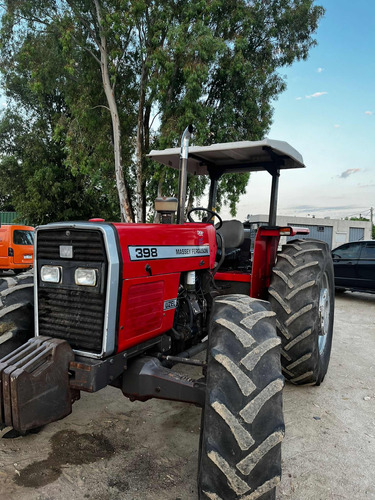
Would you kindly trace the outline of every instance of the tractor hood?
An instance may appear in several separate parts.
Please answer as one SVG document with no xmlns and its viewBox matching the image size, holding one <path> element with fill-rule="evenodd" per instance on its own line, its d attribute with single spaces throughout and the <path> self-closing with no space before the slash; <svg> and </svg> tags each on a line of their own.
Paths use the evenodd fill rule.
<svg viewBox="0 0 375 500">
<path fill-rule="evenodd" d="M 195 175 L 208 175 L 217 172 L 217 174 L 261 171 L 264 170 L 271 171 L 279 169 L 304 168 L 303 159 L 301 155 L 286 142 L 268 139 L 258 141 L 246 141 L 215 144 L 208 146 L 195 146 L 189 147 L 188 166 L 187 168 L 189 173 Z M 159 163 L 178 169 L 181 149 L 178 147 L 161 150 L 153 150 L 149 153 L 148 157 Z"/>
</svg>

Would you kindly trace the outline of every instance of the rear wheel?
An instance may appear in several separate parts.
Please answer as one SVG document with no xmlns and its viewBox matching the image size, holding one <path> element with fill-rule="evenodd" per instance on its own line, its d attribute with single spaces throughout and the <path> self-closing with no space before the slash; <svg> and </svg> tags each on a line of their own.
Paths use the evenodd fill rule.
<svg viewBox="0 0 375 500">
<path fill-rule="evenodd" d="M 304 240 L 293 240 L 284 246 L 282 252 L 278 254 L 277 262 L 274 268 L 269 291 L 271 305 L 277 316 L 277 331 L 282 341 L 282 360 L 283 372 L 286 379 L 295 384 L 319 385 L 323 380 L 328 368 L 332 342 L 334 311 L 334 284 L 333 265 L 330 252 L 327 244 L 318 240 L 308 239 Z"/>
<path fill-rule="evenodd" d="M 33 320 L 33 271 L 28 271 L 13 277 L 6 277 L 0 278 L 0 359 L 16 348 L 24 343 L 33 336 L 34 329 Z"/>
<path fill-rule="evenodd" d="M 241 498 L 271 500 L 275 499 L 275 489 L 281 478 L 281 443 L 284 433 L 284 426 L 282 410 L 282 397 L 283 379 L 281 372 L 279 346 L 280 342 L 275 331 L 275 315 L 271 310 L 269 303 L 241 295 L 234 294 L 217 298 L 215 302 L 209 337 L 206 401 L 202 416 L 198 481 L 200 499 L 229 500 Z"/>
</svg>

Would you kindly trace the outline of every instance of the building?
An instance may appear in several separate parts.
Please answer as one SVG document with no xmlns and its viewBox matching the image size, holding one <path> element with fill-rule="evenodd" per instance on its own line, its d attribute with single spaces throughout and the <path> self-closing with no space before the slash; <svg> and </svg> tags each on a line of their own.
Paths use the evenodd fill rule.
<svg viewBox="0 0 375 500">
<path fill-rule="evenodd" d="M 277 216 L 277 226 L 294 226 L 307 228 L 311 231 L 307 237 L 318 239 L 327 242 L 331 249 L 348 242 L 363 240 L 372 240 L 372 227 L 370 221 L 357 221 L 326 218 L 320 218 L 285 216 Z M 268 215 L 252 215 L 247 217 L 247 221 L 259 225 L 263 225 L 268 224 Z M 306 237 L 300 235 L 297 237 Z M 292 239 L 288 237 L 287 240 Z"/>
</svg>

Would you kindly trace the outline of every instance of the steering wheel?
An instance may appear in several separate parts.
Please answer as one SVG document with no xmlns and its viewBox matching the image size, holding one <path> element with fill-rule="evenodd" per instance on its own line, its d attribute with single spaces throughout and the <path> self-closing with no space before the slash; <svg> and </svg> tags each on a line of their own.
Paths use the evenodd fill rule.
<svg viewBox="0 0 375 500">
<path fill-rule="evenodd" d="M 206 208 L 200 207 L 196 207 L 198 208 L 193 208 L 188 211 L 187 216 L 189 221 L 193 223 L 197 223 L 196 222 L 190 215 L 194 212 L 201 211 L 205 212 L 209 215 L 211 216 L 209 220 L 213 218 L 213 217 L 217 217 L 219 221 L 217 226 L 216 229 L 220 229 L 223 223 L 223 222 L 220 216 L 215 212 Z"/>
</svg>

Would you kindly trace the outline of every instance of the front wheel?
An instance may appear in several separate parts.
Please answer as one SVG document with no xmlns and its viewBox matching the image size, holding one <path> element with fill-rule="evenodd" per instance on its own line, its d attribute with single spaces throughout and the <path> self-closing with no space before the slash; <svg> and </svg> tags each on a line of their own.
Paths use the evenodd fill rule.
<svg viewBox="0 0 375 500">
<path fill-rule="evenodd" d="M 332 343 L 334 312 L 334 279 L 332 258 L 327 243 L 317 240 L 307 239 L 305 240 L 293 240 L 285 245 L 282 251 L 277 257 L 277 262 L 274 268 L 269 289 L 270 301 L 273 309 L 277 315 L 277 330 L 282 342 L 282 365 L 285 378 L 296 385 L 320 385 L 324 378 L 328 368 Z"/>
<path fill-rule="evenodd" d="M 282 408 L 282 390 L 284 381 L 281 373 L 279 339 L 276 334 L 275 325 L 275 314 L 271 310 L 269 303 L 243 295 L 235 294 L 216 298 L 210 328 L 207 372 L 206 401 L 202 416 L 198 481 L 200 499 L 224 500 L 247 499 L 274 500 L 276 487 L 281 478 L 281 443 L 284 433 L 284 426 Z"/>
</svg>

